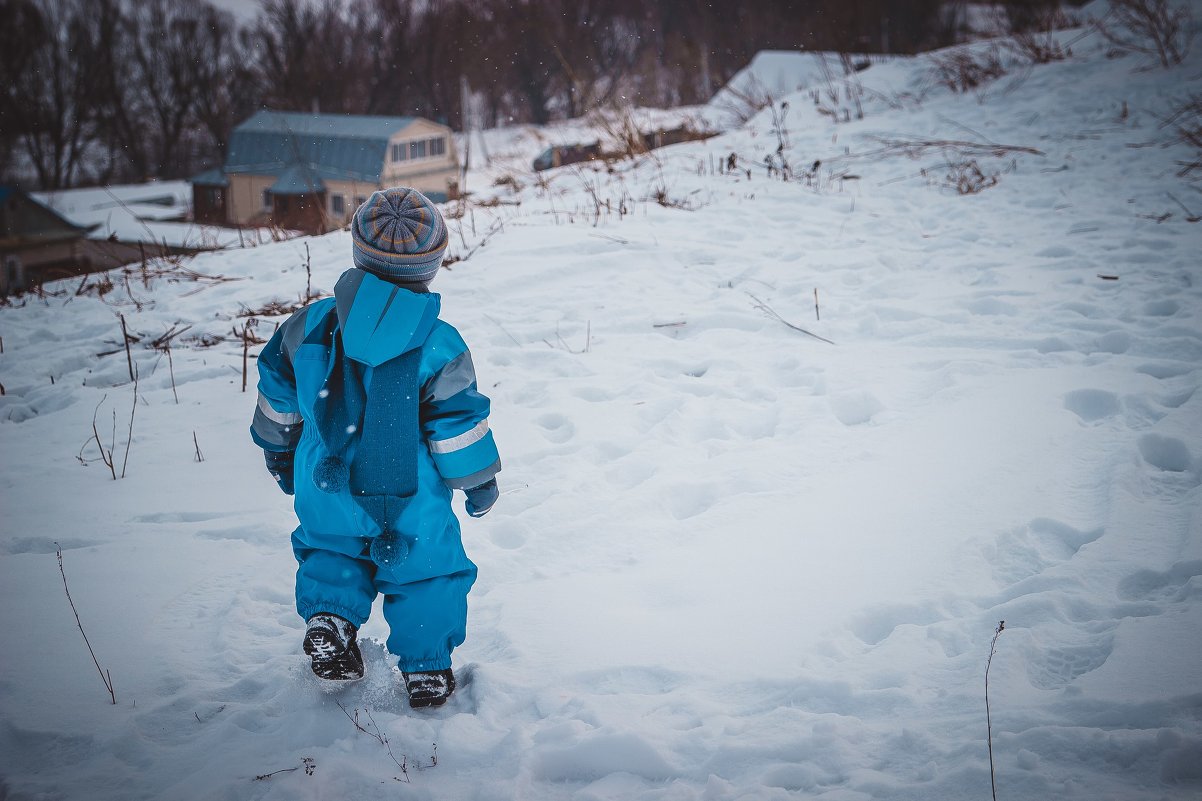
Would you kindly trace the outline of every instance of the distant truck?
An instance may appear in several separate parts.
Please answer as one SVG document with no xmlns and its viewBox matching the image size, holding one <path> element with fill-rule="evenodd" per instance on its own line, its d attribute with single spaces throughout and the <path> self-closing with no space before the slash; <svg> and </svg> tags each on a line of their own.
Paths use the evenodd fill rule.
<svg viewBox="0 0 1202 801">
<path fill-rule="evenodd" d="M 532 164 L 534 171 L 541 171 L 570 164 L 593 160 L 607 160 L 620 158 L 632 154 L 628 152 L 604 151 L 599 141 L 592 144 L 579 144 L 552 146 L 546 149 L 535 158 Z M 656 131 L 641 134 L 642 149 L 647 151 L 673 144 L 689 141 L 698 141 L 707 139 L 717 134 L 707 131 L 696 131 L 683 126 L 672 129 Z"/>
</svg>

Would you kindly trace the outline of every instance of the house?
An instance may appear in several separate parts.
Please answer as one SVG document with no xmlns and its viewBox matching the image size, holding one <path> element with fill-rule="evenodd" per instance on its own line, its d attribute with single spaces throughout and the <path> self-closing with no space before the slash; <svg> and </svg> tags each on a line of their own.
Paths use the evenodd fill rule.
<svg viewBox="0 0 1202 801">
<path fill-rule="evenodd" d="M 0 298 L 25 290 L 49 280 L 77 275 L 89 271 L 91 266 L 83 246 L 90 228 L 73 224 L 15 186 L 0 184 Z"/>
<path fill-rule="evenodd" d="M 375 190 L 401 184 L 417 188 L 437 203 L 458 197 L 459 166 L 451 129 L 420 117 L 385 117 L 260 111 L 233 129 L 224 165 L 193 177 L 193 217 L 198 221 L 240 226 L 269 225 L 318 233 L 346 225 L 357 207 Z"/>
<path fill-rule="evenodd" d="M 265 229 L 254 231 L 199 224 L 188 220 L 193 189 L 186 181 L 153 181 L 148 183 L 53 190 L 32 193 L 31 197 L 73 225 L 86 230 L 85 240 L 79 246 L 80 263 L 90 270 L 105 270 L 164 256 L 197 254 L 205 251 L 252 245 L 271 240 L 273 234 Z"/>
</svg>

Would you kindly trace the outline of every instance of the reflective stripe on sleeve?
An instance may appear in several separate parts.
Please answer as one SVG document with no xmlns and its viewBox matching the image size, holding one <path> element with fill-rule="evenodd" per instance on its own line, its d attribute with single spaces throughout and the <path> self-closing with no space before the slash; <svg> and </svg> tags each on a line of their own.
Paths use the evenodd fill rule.
<svg viewBox="0 0 1202 801">
<path fill-rule="evenodd" d="M 448 454 L 468 447 L 484 438 L 489 432 L 487 420 L 483 420 L 470 430 L 462 434 L 446 439 L 429 441 L 429 447 L 432 453 L 439 454 Z"/>
<path fill-rule="evenodd" d="M 270 421 L 280 425 L 294 425 L 301 422 L 303 416 L 298 413 L 282 413 L 275 410 L 270 404 L 267 398 L 260 392 L 258 398 L 258 410 Z"/>
</svg>

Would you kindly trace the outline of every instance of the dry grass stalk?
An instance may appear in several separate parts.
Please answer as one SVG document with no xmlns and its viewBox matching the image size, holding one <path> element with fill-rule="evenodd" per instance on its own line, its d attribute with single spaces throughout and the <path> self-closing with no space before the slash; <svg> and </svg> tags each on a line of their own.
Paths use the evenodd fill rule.
<svg viewBox="0 0 1202 801">
<path fill-rule="evenodd" d="M 112 705 L 116 705 L 115 691 L 110 672 L 101 668 L 88 638 L 82 626 L 79 615 L 69 591 L 65 574 L 62 551 L 59 543 L 55 542 L 57 559 L 64 586 L 64 590 L 82 636 L 95 665 L 110 696 Z"/>
</svg>

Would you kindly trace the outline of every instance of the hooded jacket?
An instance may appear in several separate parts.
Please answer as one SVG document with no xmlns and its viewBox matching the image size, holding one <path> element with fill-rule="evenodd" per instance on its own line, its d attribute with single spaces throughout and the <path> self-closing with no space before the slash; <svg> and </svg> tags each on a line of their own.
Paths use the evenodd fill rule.
<svg viewBox="0 0 1202 801">
<path fill-rule="evenodd" d="M 259 355 L 259 399 L 250 431 L 255 443 L 269 451 L 294 451 L 295 507 L 306 542 L 356 556 L 385 531 L 403 537 L 410 549 L 404 565 L 396 569 L 411 581 L 469 567 L 459 540 L 458 524 L 449 504 L 451 490 L 473 488 L 493 478 L 501 466 L 488 421 L 489 400 L 478 391 L 470 351 L 454 327 L 439 319 L 440 295 L 415 293 L 353 268 L 340 277 L 333 296 L 300 309 L 278 329 Z"/>
</svg>

